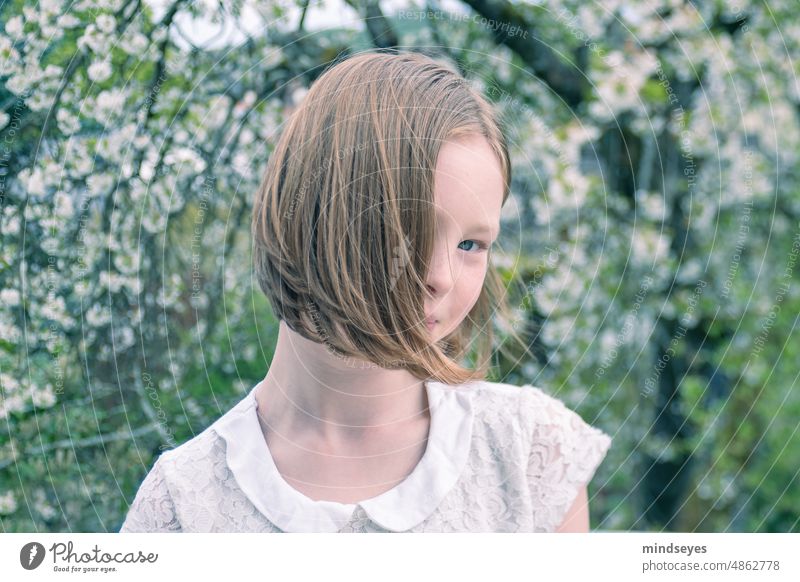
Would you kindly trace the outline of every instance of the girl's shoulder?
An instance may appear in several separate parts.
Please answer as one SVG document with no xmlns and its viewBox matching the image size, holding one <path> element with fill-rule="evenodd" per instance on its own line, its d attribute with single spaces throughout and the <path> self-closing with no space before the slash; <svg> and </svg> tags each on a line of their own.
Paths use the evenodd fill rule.
<svg viewBox="0 0 800 582">
<path fill-rule="evenodd" d="M 173 495 L 180 495 L 183 490 L 193 487 L 198 475 L 224 474 L 227 463 L 227 450 L 225 437 L 228 431 L 240 426 L 244 415 L 251 405 L 251 398 L 248 394 L 202 431 L 177 446 L 163 450 L 156 457 L 150 472 L 159 475 Z"/>
<path fill-rule="evenodd" d="M 208 491 L 213 488 L 208 479 L 198 479 L 199 476 L 218 473 L 224 461 L 224 453 L 220 447 L 218 438 L 210 427 L 177 447 L 164 450 L 157 455 L 139 487 L 119 532 L 175 532 L 182 531 L 178 508 L 184 498 L 194 496 L 200 498 L 207 495 Z"/>
<path fill-rule="evenodd" d="M 549 394 L 542 389 L 531 384 L 518 385 L 483 380 L 469 384 L 468 390 L 473 394 L 472 398 L 476 414 L 493 432 L 511 431 L 529 437 L 532 446 L 545 444 L 549 446 L 582 450 L 602 458 L 611 445 L 611 437 L 593 425 L 594 421 L 588 422 L 574 410 L 566 406 L 563 401 Z"/>
<path fill-rule="evenodd" d="M 504 491 L 511 496 L 507 502 L 512 504 L 519 499 L 528 499 L 521 504 L 532 504 L 534 531 L 556 531 L 582 488 L 587 486 L 605 457 L 611 445 L 611 437 L 585 420 L 561 400 L 530 384 L 518 385 L 483 380 L 459 387 L 468 398 L 474 418 L 472 425 L 472 462 L 467 465 L 472 476 L 468 479 L 475 487 L 491 481 L 493 475 L 503 475 Z"/>
<path fill-rule="evenodd" d="M 517 385 L 509 383 L 481 380 L 468 383 L 459 387 L 472 395 L 472 400 L 479 404 L 500 403 L 506 406 L 516 406 L 520 407 L 520 412 L 538 422 L 548 424 L 566 422 L 574 422 L 574 416 L 578 416 L 572 409 L 567 407 L 562 400 L 549 394 L 544 390 L 532 384 Z"/>
<path fill-rule="evenodd" d="M 224 443 L 213 424 L 198 434 L 175 447 L 164 450 L 156 457 L 150 472 L 159 476 L 163 483 L 173 497 L 181 497 L 186 491 L 194 488 L 197 482 L 198 475 L 206 475 L 221 474 L 227 462 Z"/>
</svg>

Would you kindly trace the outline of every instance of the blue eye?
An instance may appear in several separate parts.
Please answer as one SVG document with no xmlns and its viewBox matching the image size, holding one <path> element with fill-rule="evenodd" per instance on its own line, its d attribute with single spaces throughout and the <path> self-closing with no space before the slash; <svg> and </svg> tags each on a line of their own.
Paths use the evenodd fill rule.
<svg viewBox="0 0 800 582">
<path fill-rule="evenodd" d="M 464 243 L 472 243 L 473 245 L 473 250 L 485 250 L 489 247 L 486 244 L 475 240 L 470 239 L 460 242 L 459 246 Z M 466 250 L 468 249 L 463 249 Z"/>
</svg>

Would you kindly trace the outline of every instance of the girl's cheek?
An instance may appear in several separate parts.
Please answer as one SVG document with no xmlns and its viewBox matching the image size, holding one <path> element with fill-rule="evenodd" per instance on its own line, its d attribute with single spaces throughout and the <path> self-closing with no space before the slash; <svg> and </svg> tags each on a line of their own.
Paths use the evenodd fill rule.
<svg viewBox="0 0 800 582">
<path fill-rule="evenodd" d="M 484 285 L 487 271 L 485 263 L 483 266 L 477 269 L 472 279 L 472 292 L 471 296 L 472 298 L 470 308 L 471 309 L 478 300 Z"/>
<path fill-rule="evenodd" d="M 469 273 L 469 278 L 471 283 L 479 287 L 483 286 L 488 269 L 488 263 L 484 256 L 474 261 L 474 264 L 471 265 L 464 271 Z"/>
</svg>

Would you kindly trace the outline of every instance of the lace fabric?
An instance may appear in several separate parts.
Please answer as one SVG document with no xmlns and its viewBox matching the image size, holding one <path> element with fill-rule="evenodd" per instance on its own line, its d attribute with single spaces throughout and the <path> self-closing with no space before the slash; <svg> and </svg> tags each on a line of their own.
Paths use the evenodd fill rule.
<svg viewBox="0 0 800 582">
<path fill-rule="evenodd" d="M 255 387 L 234 408 L 200 434 L 175 449 L 162 453 L 142 482 L 120 532 L 271 532 L 294 531 L 361 532 L 555 532 L 580 491 L 590 480 L 612 444 L 610 436 L 586 423 L 579 415 L 538 388 L 480 381 L 453 387 L 428 380 L 427 385 L 432 420 L 427 449 L 421 461 L 407 479 L 382 495 L 353 504 L 311 500 L 289 486 L 276 469 L 255 418 Z"/>
</svg>

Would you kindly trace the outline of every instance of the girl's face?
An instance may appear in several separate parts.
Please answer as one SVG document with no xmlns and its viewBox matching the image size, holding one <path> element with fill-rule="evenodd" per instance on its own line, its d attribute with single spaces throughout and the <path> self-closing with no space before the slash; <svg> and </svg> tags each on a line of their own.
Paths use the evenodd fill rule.
<svg viewBox="0 0 800 582">
<path fill-rule="evenodd" d="M 434 199 L 436 207 L 436 230 L 433 257 L 426 284 L 430 295 L 425 301 L 425 311 L 429 330 L 435 342 L 455 330 L 466 317 L 479 298 L 488 268 L 488 249 L 498 236 L 503 192 L 503 178 L 500 164 L 484 136 L 470 135 L 446 142 L 440 152 L 435 170 Z"/>
</svg>

